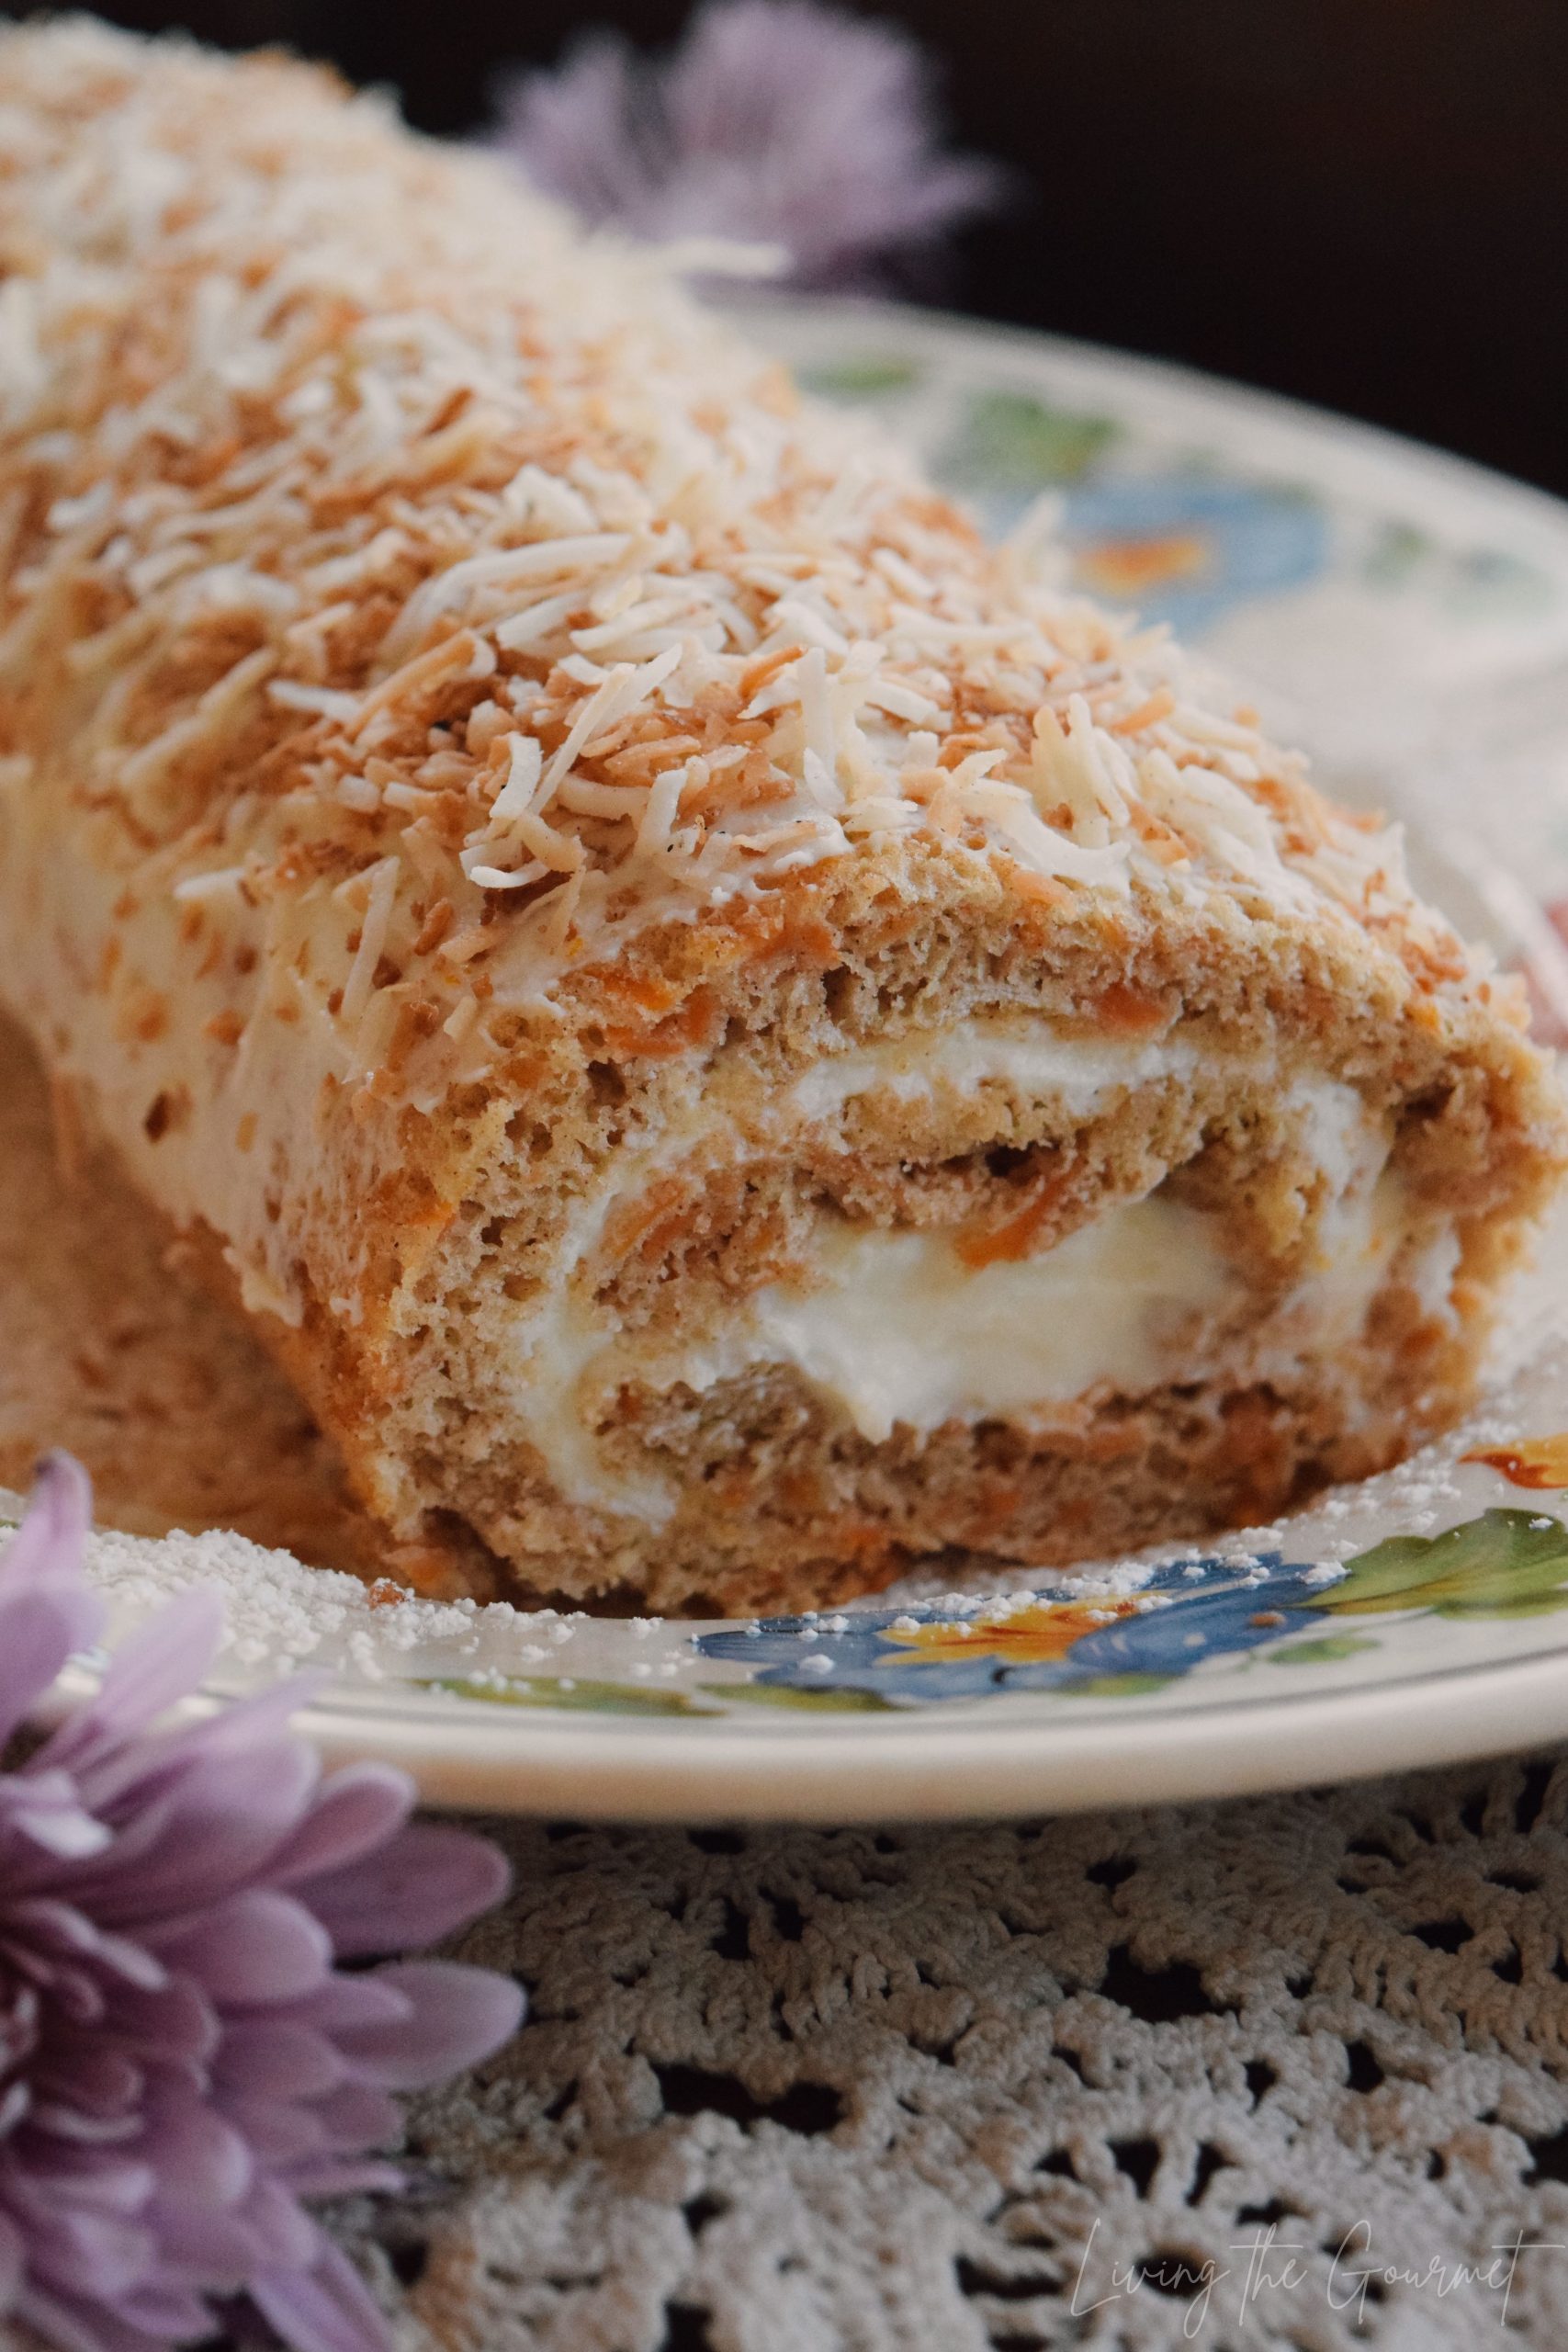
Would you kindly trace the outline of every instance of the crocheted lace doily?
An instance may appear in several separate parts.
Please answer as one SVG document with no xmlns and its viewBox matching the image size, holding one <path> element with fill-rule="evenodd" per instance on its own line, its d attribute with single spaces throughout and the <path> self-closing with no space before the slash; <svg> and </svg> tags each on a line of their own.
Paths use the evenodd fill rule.
<svg viewBox="0 0 1568 2352">
<path fill-rule="evenodd" d="M 1013 1826 L 828 1831 L 499 1826 L 516 1861 L 517 1893 L 462 1948 L 527 1983 L 532 2022 L 482 2075 L 410 2108 L 416 2194 L 340 2215 L 341 2236 L 369 2267 L 404 2352 L 1022 2352 L 1076 2346 L 1471 2351 L 1500 2333 L 1551 2352 L 1568 2340 L 1568 1754 L 1284 1797 Z"/>
</svg>

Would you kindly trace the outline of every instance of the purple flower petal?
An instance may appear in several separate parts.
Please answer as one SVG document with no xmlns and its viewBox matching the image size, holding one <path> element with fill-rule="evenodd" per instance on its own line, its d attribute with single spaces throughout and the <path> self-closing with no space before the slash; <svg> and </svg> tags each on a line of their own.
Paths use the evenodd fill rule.
<svg viewBox="0 0 1568 2352">
<path fill-rule="evenodd" d="M 74 1903 L 65 1903 L 45 1896 L 10 1900 L 3 1913 L 13 1937 L 25 1933 L 26 1943 L 16 1957 L 16 1965 L 28 1966 L 29 1958 L 56 1982 L 62 1962 L 73 1958 L 91 1961 L 97 1973 L 107 1974 L 144 1990 L 160 1990 L 167 1982 L 167 1971 L 139 1944 L 104 1930 Z"/>
<path fill-rule="evenodd" d="M 51 2352 L 166 2352 L 170 2335 L 149 2334 L 124 2317 L 74 2293 L 62 2293 L 42 2286 L 30 2272 L 15 2301 L 15 2317 L 31 2327 Z"/>
<path fill-rule="evenodd" d="M 12 1835 L 26 1838 L 51 1861 L 73 1861 L 100 1852 L 112 1842 L 110 1830 L 81 1807 L 79 1789 L 68 1774 L 25 1769 L 0 1781 L 0 1819 L 9 1844 Z M 14 1883 L 49 1878 L 49 1869 L 28 1871 L 25 1858 L 17 1858 Z"/>
<path fill-rule="evenodd" d="M 0 2313 L 10 2307 L 16 2297 L 24 2271 L 24 2245 L 20 2233 L 4 2213 L 0 2211 Z"/>
<path fill-rule="evenodd" d="M 51 1452 L 39 1462 L 24 1519 L 0 1556 L 0 1575 L 20 1586 L 71 1594 L 85 1589 L 81 1563 L 85 1542 L 91 1526 L 91 1487 L 83 1467 L 64 1452 Z"/>
<path fill-rule="evenodd" d="M 386 1843 L 406 1822 L 416 1794 L 409 1776 L 383 1764 L 367 1763 L 340 1770 L 326 1782 L 310 1811 L 299 1820 L 291 1838 L 275 1855 L 270 1872 L 276 1884 L 289 1884 L 337 1868 Z"/>
<path fill-rule="evenodd" d="M 327 1973 L 333 1953 L 329 1933 L 303 1905 L 291 1897 L 263 1889 L 238 1895 L 198 1920 L 172 1931 L 154 1928 L 148 1940 L 166 1966 L 195 1977 L 213 2000 L 236 2005 L 263 2005 L 293 1999 L 313 1988 Z"/>
<path fill-rule="evenodd" d="M 385 2145 L 398 2137 L 401 2113 L 385 2093 L 350 2079 L 311 2102 L 289 2102 L 265 2098 L 227 2099 L 226 2114 L 272 2171 L 291 2181 L 291 2168 L 297 2164 Z"/>
<path fill-rule="evenodd" d="M 264 2275 L 252 2282 L 252 2294 L 258 2308 L 297 2352 L 386 2352 L 390 2343 L 384 2321 L 358 2277 L 337 2250 L 325 2243 L 313 2270 Z"/>
<path fill-rule="evenodd" d="M 524 2016 L 525 1996 L 515 1981 L 458 1963 L 431 1961 L 396 1964 L 377 1971 L 378 1980 L 404 1996 L 411 2011 L 404 2020 L 346 2030 L 339 2038 L 363 2078 L 392 2089 L 414 2089 L 462 2071 L 491 2053 L 516 2030 Z"/>
<path fill-rule="evenodd" d="M 70 1597 L 44 1590 L 9 1589 L 0 1585 L 0 1744 L 9 1739 L 51 1686 L 73 1651 L 81 1646 L 81 1612 L 72 1607 Z M 19 1536 L 0 1563 L 2 1577 Z"/>
<path fill-rule="evenodd" d="M 168 1786 L 221 1758 L 249 1758 L 254 1770 L 270 1747 L 276 1756 L 303 1744 L 286 1733 L 290 1716 L 321 1689 L 324 1678 L 320 1673 L 301 1673 L 174 1729 L 130 1740 L 95 1736 L 89 1753 L 71 1765 L 96 1809 L 107 1811 L 117 1802 L 143 1806 L 152 1804 Z M 70 1736 L 75 1719 L 72 1718 L 56 1736 Z"/>
<path fill-rule="evenodd" d="M 187 2066 L 197 2076 L 220 2041 L 220 2027 L 212 2007 L 198 1985 L 189 1978 L 175 1978 L 154 1989 L 117 1984 L 112 1992 L 113 2030 L 118 2045 L 130 2053 Z"/>
<path fill-rule="evenodd" d="M 511 1879 L 508 1867 L 498 1849 L 467 1832 L 446 1825 L 417 1822 L 407 1826 L 378 1852 L 321 1882 L 300 1887 L 329 1930 L 340 1956 L 397 1952 L 436 1939 L 494 1906 L 504 1895 Z"/>
<path fill-rule="evenodd" d="M 43 2119 L 51 2109 L 67 2106 L 85 2114 L 117 2123 L 129 2116 L 134 2128 L 136 2106 L 145 2084 L 145 2070 L 106 2036 L 53 2036 L 49 2052 L 35 2067 L 32 2077 L 36 2118 Z"/>
<path fill-rule="evenodd" d="M 148 2245 L 145 2231 L 111 2213 L 91 2213 L 78 2201 L 68 2202 L 33 2193 L 12 2178 L 6 2183 L 7 2202 L 25 2231 L 29 2270 L 58 2281 L 68 2281 L 77 2293 L 108 2300 L 136 2283 L 145 2266 Z"/>
<path fill-rule="evenodd" d="M 52 2199 L 65 2193 L 77 2202 L 124 2216 L 141 2215 L 157 2187 L 157 2175 L 150 2164 L 137 2157 L 107 2162 L 100 2150 L 48 2140 L 43 2134 L 29 2135 L 27 2150 L 27 2165 L 30 2187 L 42 2186 Z"/>
<path fill-rule="evenodd" d="M 396 2143 L 402 2120 L 389 2086 L 428 2081 L 491 2049 L 517 2019 L 521 1996 L 508 1981 L 438 1962 L 353 1976 L 334 1973 L 334 1951 L 408 1946 L 459 1924 L 504 1891 L 506 1865 L 484 1842 L 449 1826 L 406 1825 L 412 1791 L 402 1776 L 368 1766 L 321 1779 L 318 1758 L 288 1726 L 310 1677 L 186 1724 L 160 1722 L 205 1671 L 219 1631 L 214 1602 L 196 1594 L 164 1611 L 118 1654 L 100 1686 L 0 1782 L 0 2314 L 28 2324 L 59 2352 L 160 2352 L 213 2333 L 215 2301 L 252 2290 L 299 2352 L 371 2352 L 386 2340 L 373 2304 L 344 2259 L 327 2246 L 299 2198 L 393 2188 L 400 2172 L 369 2152 Z M 75 1465 L 55 1460 L 0 1565 L 0 1726 L 19 1724 L 101 1615 L 81 1569 L 89 1498 Z"/>
<path fill-rule="evenodd" d="M 140 2344 L 151 2342 L 162 2346 L 170 2343 L 187 2344 L 197 2330 L 208 2327 L 210 2314 L 196 2295 L 161 2281 L 143 2283 L 125 2296 L 119 2308 L 128 2330 L 127 2342 Z"/>
<path fill-rule="evenodd" d="M 97 1809 L 107 1811 L 117 1803 L 143 1806 L 193 1770 L 248 1757 L 254 1770 L 266 1753 L 281 1754 L 300 1745 L 287 1730 L 289 1716 L 321 1684 L 320 1676 L 297 1676 L 277 1686 L 236 1702 L 209 1716 L 136 1741 L 95 1734 L 84 1754 L 72 1759 L 72 1768 Z M 57 1736 L 67 1737 L 73 1726 L 67 1724 Z"/>
<path fill-rule="evenodd" d="M 401 2132 L 401 2112 L 393 2100 L 364 2080 L 345 2082 L 312 2104 L 309 2110 L 296 2109 L 296 2113 L 309 2112 L 319 2132 L 319 2149 L 340 2154 L 369 2148 L 382 2149 L 396 2141 Z"/>
<path fill-rule="evenodd" d="M 91 1745 L 140 1731 L 197 1686 L 216 1654 L 223 1630 L 223 1607 L 218 1593 L 198 1589 L 178 1596 L 130 1635 L 111 1659 L 96 1693 L 56 1736 L 51 1763 L 78 1763 Z"/>
<path fill-rule="evenodd" d="M 186 1765 L 127 1820 L 125 1798 L 116 1799 L 110 1813 L 118 1831 L 111 1851 L 75 1882 L 102 1919 L 115 1921 L 124 1915 L 147 1919 L 162 1912 L 173 1921 L 209 1906 L 260 1874 L 272 1878 L 272 1859 L 291 1832 L 298 1807 L 309 1799 L 317 1779 L 316 1758 L 299 1741 L 271 1742 L 254 1758 L 226 1757 Z"/>
<path fill-rule="evenodd" d="M 259 2177 L 239 2208 L 197 2207 L 176 2198 L 154 2200 L 145 2217 L 167 2252 L 170 2276 L 206 2278 L 218 2293 L 233 2293 L 257 2267 L 277 2268 L 312 2263 L 320 2240 L 317 2225 L 299 2205 L 292 2190 L 267 2177 Z"/>
<path fill-rule="evenodd" d="M 273 2265 L 278 2258 L 276 2238 L 259 2222 L 254 2206 L 249 2203 L 238 2210 L 207 2203 L 196 2206 L 178 2196 L 157 2200 L 147 2212 L 148 2224 L 156 2230 L 163 2267 L 169 2279 L 184 2278 L 201 2281 L 209 2292 L 237 2293 L 258 2265 Z"/>
<path fill-rule="evenodd" d="M 229 2025 L 213 2063 L 212 2076 L 220 2090 L 243 2098 L 263 2098 L 289 2101 L 318 2097 L 344 2079 L 350 2070 L 350 2062 L 332 2036 L 288 2018 L 250 2018 Z"/>
<path fill-rule="evenodd" d="M 199 2207 L 231 2204 L 243 2197 L 254 2182 L 255 2168 L 253 2154 L 242 2134 L 211 2108 L 195 2098 L 152 2096 L 147 2102 L 148 2152 L 156 2164 L 158 2182 L 164 2193 L 178 2196 Z"/>
<path fill-rule="evenodd" d="M 375 1973 L 333 1974 L 310 1995 L 288 2011 L 291 2020 L 339 2036 L 344 2029 L 368 2022 L 400 2018 L 407 2014 L 407 1999 L 391 1985 L 381 1982 L 381 1971 Z"/>
<path fill-rule="evenodd" d="M 100 2114 L 64 2099 L 44 2097 L 42 2086 L 35 2079 L 28 2129 L 34 2133 L 103 2150 L 118 2151 L 126 2142 L 137 2138 L 141 2126 L 134 2113 Z"/>
<path fill-rule="evenodd" d="M 333 2154 L 314 2159 L 303 2158 L 288 2165 L 288 2181 L 299 2196 L 336 2198 L 361 2193 L 398 2193 L 405 2189 L 408 2176 L 401 2166 L 386 2161 Z"/>
</svg>

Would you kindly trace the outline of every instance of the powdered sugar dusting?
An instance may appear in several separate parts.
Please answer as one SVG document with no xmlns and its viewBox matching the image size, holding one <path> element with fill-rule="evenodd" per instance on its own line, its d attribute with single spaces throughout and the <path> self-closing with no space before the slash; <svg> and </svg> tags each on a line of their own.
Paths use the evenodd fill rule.
<svg viewBox="0 0 1568 2352">
<path fill-rule="evenodd" d="M 445 1604 L 317 1567 L 222 1530 L 149 1539 L 100 1530 L 89 1544 L 88 1572 L 108 1599 L 117 1633 L 196 1582 L 218 1589 L 229 1625 L 214 1688 L 251 1688 L 299 1665 L 328 1669 L 334 1692 L 400 1710 L 414 1702 L 452 1706 L 526 1692 L 529 1703 L 566 1705 L 606 1686 L 642 1686 L 696 1714 L 723 1707 L 711 1664 L 694 1652 L 692 1625 L 651 1618 L 618 1620 L 463 1600 Z M 1480 1510 L 1522 1500 L 1472 1455 L 1568 1424 L 1568 1346 L 1557 1340 L 1537 1353 L 1466 1426 L 1383 1476 L 1328 1494 L 1306 1510 L 1274 1524 L 1062 1571 L 1023 1569 L 975 1555 L 955 1585 L 953 1557 L 865 1603 L 878 1610 L 938 1607 L 955 1620 L 1026 1609 L 1035 1597 L 1168 1607 L 1170 1595 L 1143 1590 L 1156 1567 L 1220 1561 L 1268 1583 L 1261 1562 L 1282 1555 L 1314 1584 L 1333 1585 L 1348 1558 L 1390 1536 L 1429 1536 Z M 806 1613 L 801 1638 L 853 1628 L 858 1610 L 852 1603 L 820 1618 Z M 20 1517 L 20 1498 L 0 1492 L 0 1521 Z"/>
</svg>

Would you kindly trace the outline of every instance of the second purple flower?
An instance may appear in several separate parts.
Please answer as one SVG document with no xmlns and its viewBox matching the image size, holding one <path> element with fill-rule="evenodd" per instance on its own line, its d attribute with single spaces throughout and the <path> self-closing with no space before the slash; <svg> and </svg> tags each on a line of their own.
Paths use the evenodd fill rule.
<svg viewBox="0 0 1568 2352">
<path fill-rule="evenodd" d="M 714 237 L 781 245 L 790 257 L 790 281 L 801 287 L 863 288 L 882 282 L 897 264 L 999 199 L 1005 175 L 984 159 L 943 153 L 930 72 L 919 45 L 899 28 L 803 0 L 715 0 L 696 15 L 682 44 L 666 62 L 649 61 L 614 32 L 589 33 L 557 71 L 517 74 L 504 85 L 494 145 L 518 162 L 537 187 L 566 201 L 586 220 L 655 241 Z"/>
<path fill-rule="evenodd" d="M 221 2301 L 245 2296 L 296 2352 L 380 2352 L 388 2338 L 373 2300 L 303 2200 L 399 2185 L 397 2170 L 370 2153 L 396 2140 L 400 2116 L 391 2093 L 439 2081 L 491 2052 L 520 2022 L 524 1997 L 511 1980 L 449 1962 L 411 1961 L 345 1974 L 338 1962 L 423 1947 L 487 1910 L 506 1892 L 507 1867 L 494 1846 L 457 1827 L 409 1822 L 414 1790 L 402 1774 L 369 1764 L 323 1776 L 314 1750 L 288 1728 L 299 1681 L 188 1722 L 164 1720 L 200 1683 L 222 1632 L 217 1599 L 197 1590 L 172 1604 L 117 1651 L 94 1694 L 38 1741 L 17 1740 L 73 1654 L 96 1638 L 103 1609 L 82 1572 L 90 1500 L 85 1476 L 67 1456 L 44 1464 L 26 1521 L 0 1557 L 0 1752 L 12 1758 L 0 1778 L 0 2309 L 64 2352 L 155 2352 L 212 2334 Z"/>
</svg>

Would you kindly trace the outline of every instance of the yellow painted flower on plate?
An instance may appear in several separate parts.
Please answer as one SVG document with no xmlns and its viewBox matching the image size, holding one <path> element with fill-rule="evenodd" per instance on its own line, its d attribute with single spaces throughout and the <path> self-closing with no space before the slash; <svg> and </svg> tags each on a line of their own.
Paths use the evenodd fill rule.
<svg viewBox="0 0 1568 2352">
<path fill-rule="evenodd" d="M 1476 1450 L 1461 1457 L 1464 1461 L 1481 1464 L 1496 1470 L 1517 1487 L 1533 1489 L 1568 1488 L 1568 1431 L 1544 1437 L 1519 1441 L 1515 1445 Z"/>
<path fill-rule="evenodd" d="M 1080 1638 L 1101 1630 L 1107 1623 L 1136 1613 L 1135 1602 L 1124 1598 L 1091 1597 L 1057 1603 L 1032 1603 L 1026 1607 L 963 1621 L 883 1627 L 881 1638 L 928 1664 L 948 1663 L 981 1656 L 996 1656 L 1013 1665 L 1049 1663 L 1063 1657 Z"/>
</svg>

